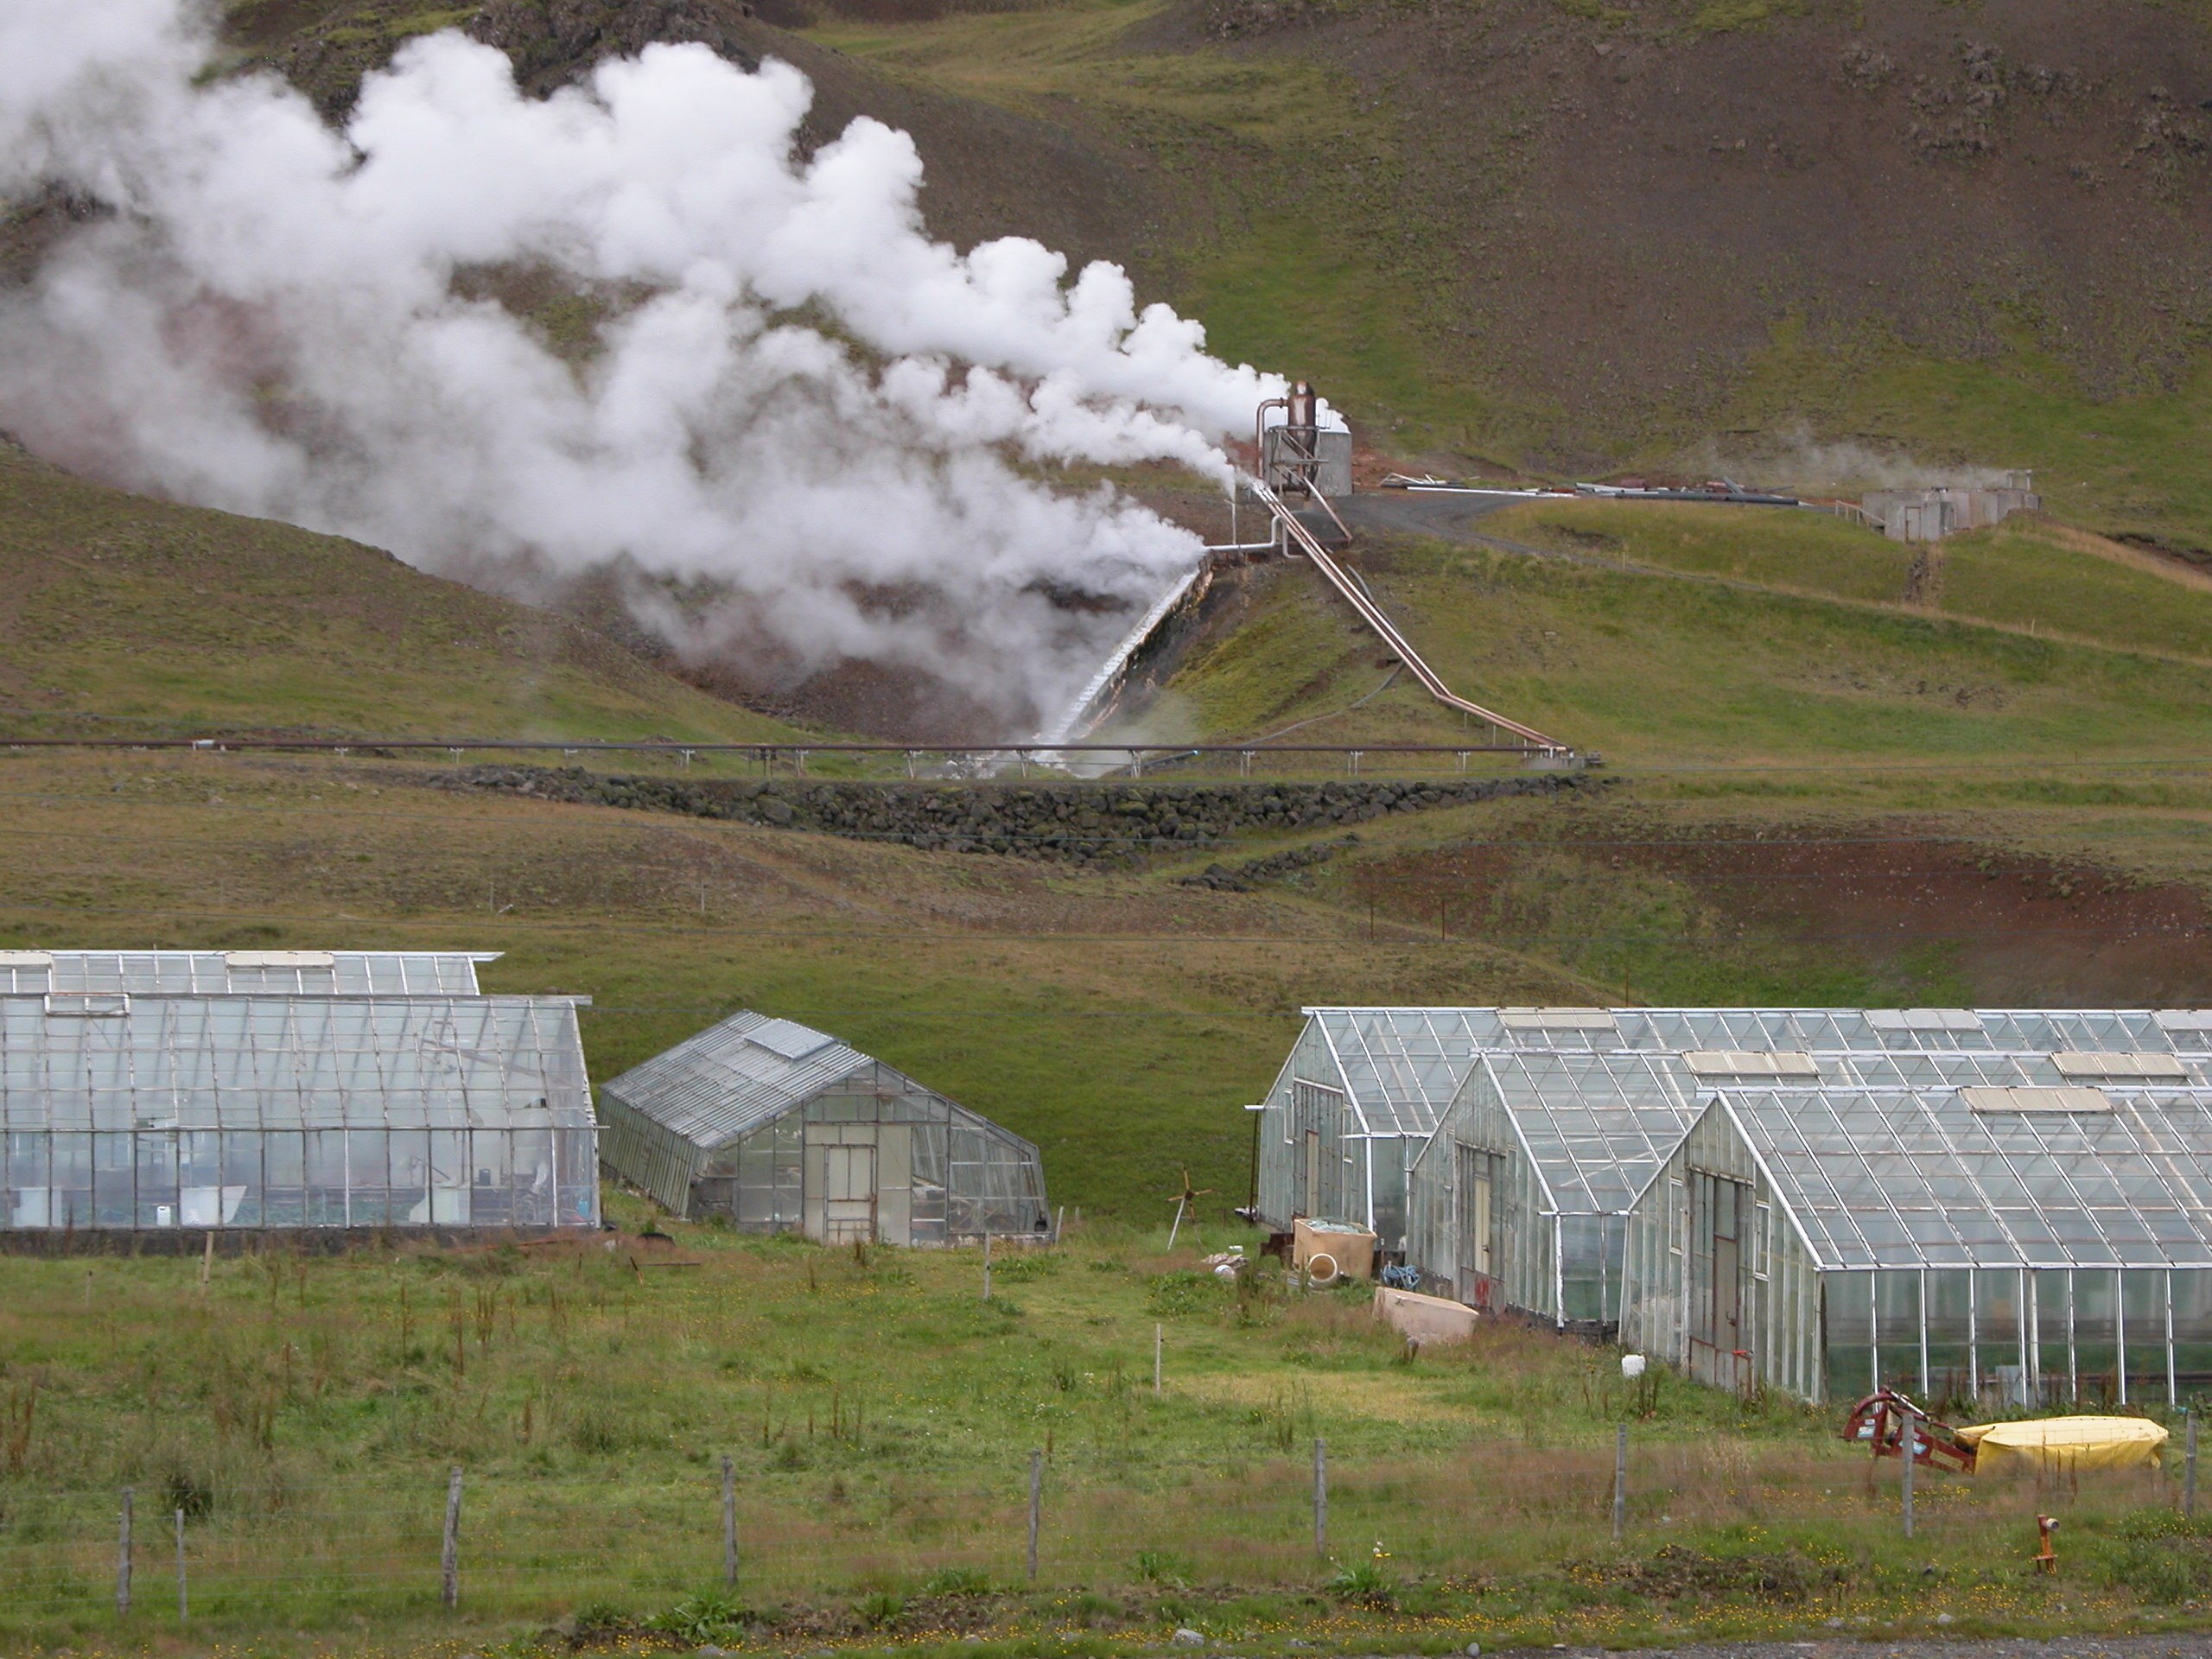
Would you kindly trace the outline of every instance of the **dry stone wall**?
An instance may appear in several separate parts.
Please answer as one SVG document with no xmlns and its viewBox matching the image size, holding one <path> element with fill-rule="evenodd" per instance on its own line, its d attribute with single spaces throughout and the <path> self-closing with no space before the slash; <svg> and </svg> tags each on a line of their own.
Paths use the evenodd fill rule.
<svg viewBox="0 0 2212 1659">
<path fill-rule="evenodd" d="M 1534 797 L 1590 786 L 1580 773 L 1467 780 L 1187 783 L 1128 780 L 1021 782 L 694 781 L 662 776 L 598 775 L 581 769 L 486 766 L 439 774 L 440 785 L 899 842 L 919 848 L 1007 855 L 1079 864 L 1125 864 L 1148 853 L 1203 849 L 1242 831 L 1317 829 L 1508 797 Z"/>
</svg>

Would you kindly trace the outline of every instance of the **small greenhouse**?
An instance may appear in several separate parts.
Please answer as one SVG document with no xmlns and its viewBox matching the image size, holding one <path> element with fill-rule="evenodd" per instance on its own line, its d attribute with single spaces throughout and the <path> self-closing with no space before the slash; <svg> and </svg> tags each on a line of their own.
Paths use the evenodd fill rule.
<svg viewBox="0 0 2212 1659">
<path fill-rule="evenodd" d="M 719 1216 L 749 1231 L 795 1231 L 826 1242 L 874 1240 L 896 1244 L 940 1244 L 990 1236 L 1046 1236 L 1052 1231 L 1040 1155 L 1035 1146 L 832 1037 L 791 1021 L 745 1012 L 727 1019 L 601 1086 L 602 1153 L 609 1167 L 679 1217 Z"/>
<path fill-rule="evenodd" d="M 1774 1387 L 1813 1401 L 1854 1399 L 1885 1383 L 1924 1398 L 1961 1397 L 1998 1405 L 2069 1401 L 2177 1403 L 2212 1386 L 2212 1015 L 2097 1016 L 2126 1046 L 1816 1056 L 1817 1075 L 1732 1080 L 1709 1091 L 1695 1124 L 1638 1196 L 1628 1217 L 1620 1339 L 1720 1387 Z M 2083 1025 L 2052 1016 L 2077 1037 Z"/>
<path fill-rule="evenodd" d="M 574 1001 L 562 998 L 149 993 L 143 989 L 69 988 L 61 952 L 39 971 L 61 980 L 54 989 L 0 989 L 0 1212 L 9 1228 L 28 1230 L 591 1227 L 598 1223 L 596 1132 Z M 141 987 L 169 969 L 137 958 L 119 982 Z"/>
<path fill-rule="evenodd" d="M 1696 1059 L 1670 1053 L 1535 1050 L 1485 1053 L 1469 1073 L 1440 1127 L 1420 1153 L 1409 1177 L 1408 1261 L 1422 1273 L 1422 1290 L 1484 1309 L 1516 1309 L 1566 1325 L 1603 1331 L 1617 1320 L 1625 1215 L 1638 1190 L 1676 1146 L 1698 1110 Z"/>
</svg>

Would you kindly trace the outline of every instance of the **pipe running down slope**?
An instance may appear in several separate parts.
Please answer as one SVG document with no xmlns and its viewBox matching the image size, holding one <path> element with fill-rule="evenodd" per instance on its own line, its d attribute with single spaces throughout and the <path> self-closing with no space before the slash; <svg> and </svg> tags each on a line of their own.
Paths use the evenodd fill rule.
<svg viewBox="0 0 2212 1659">
<path fill-rule="evenodd" d="M 1434 699 L 1447 707 L 1458 709 L 1522 739 L 1529 747 L 1551 754 L 1571 754 L 1572 748 L 1529 727 L 1456 695 L 1420 655 L 1382 611 L 1264 480 L 1253 480 L 1250 487 L 1291 540 L 1385 643 Z M 1334 511 L 1316 492 L 1316 499 L 1335 518 Z"/>
</svg>

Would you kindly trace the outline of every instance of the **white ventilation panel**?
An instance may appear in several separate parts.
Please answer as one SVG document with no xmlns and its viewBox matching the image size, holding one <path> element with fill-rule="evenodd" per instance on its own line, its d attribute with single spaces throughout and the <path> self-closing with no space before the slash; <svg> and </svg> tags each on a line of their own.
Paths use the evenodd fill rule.
<svg viewBox="0 0 2212 1659">
<path fill-rule="evenodd" d="M 0 969 L 50 969 L 53 964 L 53 953 L 44 950 L 0 950 Z"/>
<path fill-rule="evenodd" d="M 85 1018 L 124 1016 L 130 1013 L 130 999 L 127 994 L 104 992 L 55 992 L 48 994 L 44 1000 L 45 1011 L 49 1016 Z"/>
<path fill-rule="evenodd" d="M 747 1040 L 787 1060 L 798 1062 L 836 1044 L 837 1039 L 793 1021 L 771 1018 L 747 1034 Z"/>
<path fill-rule="evenodd" d="M 1979 1032 L 1984 1028 L 1981 1017 L 1971 1010 L 1940 1008 L 1869 1010 L 1866 1015 L 1868 1024 L 1877 1030 Z"/>
<path fill-rule="evenodd" d="M 224 953 L 226 968 L 237 969 L 330 969 L 335 967 L 335 956 L 330 951 L 305 950 L 251 951 L 236 950 Z"/>
<path fill-rule="evenodd" d="M 2183 1062 L 2172 1054 L 2147 1052 L 2061 1052 L 2052 1056 L 2054 1065 L 2063 1077 L 2088 1081 L 2113 1079 L 2187 1082 L 2190 1073 Z"/>
<path fill-rule="evenodd" d="M 1976 1086 L 1961 1089 L 1961 1097 L 1973 1111 L 1984 1114 L 2076 1113 L 2101 1113 L 2111 1111 L 2110 1099 L 2099 1089 L 2082 1087 L 2011 1087 Z"/>
<path fill-rule="evenodd" d="M 1701 1077 L 1771 1078 L 1818 1078 L 1820 1068 L 1811 1055 L 1795 1052 L 1693 1051 L 1683 1053 L 1682 1059 L 1693 1073 Z"/>
<path fill-rule="evenodd" d="M 1618 1024 L 1611 1012 L 1601 1007 L 1508 1007 L 1499 1011 L 1500 1023 L 1508 1030 L 1618 1032 Z"/>
</svg>

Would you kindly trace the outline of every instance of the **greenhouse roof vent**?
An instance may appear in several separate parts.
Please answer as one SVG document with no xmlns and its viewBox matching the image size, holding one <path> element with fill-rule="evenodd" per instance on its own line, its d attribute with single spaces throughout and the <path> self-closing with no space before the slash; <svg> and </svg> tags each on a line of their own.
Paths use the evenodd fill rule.
<svg viewBox="0 0 2212 1659">
<path fill-rule="evenodd" d="M 130 996 L 123 993 L 58 992 L 48 994 L 44 999 L 45 1013 L 51 1017 L 103 1018 L 125 1016 L 130 1012 Z"/>
<path fill-rule="evenodd" d="M 1785 1052 L 1692 1051 L 1682 1054 L 1684 1063 L 1697 1077 L 1796 1078 L 1819 1078 L 1820 1068 L 1810 1053 Z"/>
<path fill-rule="evenodd" d="M 1554 1007 L 1503 1008 L 1497 1015 L 1501 1026 L 1510 1030 L 1618 1031 L 1618 1022 L 1611 1011 L 1596 1007 Z"/>
<path fill-rule="evenodd" d="M 2190 1079 L 2189 1070 L 2178 1057 L 2166 1053 L 2060 1052 L 2052 1056 L 2054 1065 L 2062 1076 L 2070 1080 L 2119 1079 L 2184 1083 Z"/>
<path fill-rule="evenodd" d="M 791 1062 L 802 1060 L 836 1043 L 838 1039 L 794 1021 L 771 1017 L 745 1034 L 749 1042 Z"/>
<path fill-rule="evenodd" d="M 1972 1111 L 1979 1114 L 2035 1113 L 2104 1113 L 2112 1110 L 2110 1098 L 2100 1089 L 2083 1087 L 2017 1087 L 1975 1086 L 1961 1089 L 1960 1096 Z"/>
<path fill-rule="evenodd" d="M 1982 1016 L 1972 1010 L 1943 1008 L 1868 1010 L 1865 1018 L 1871 1027 L 1878 1030 L 1980 1032 L 1984 1028 Z"/>
</svg>

